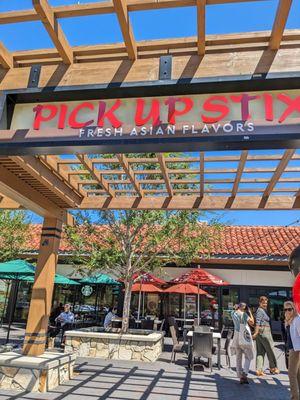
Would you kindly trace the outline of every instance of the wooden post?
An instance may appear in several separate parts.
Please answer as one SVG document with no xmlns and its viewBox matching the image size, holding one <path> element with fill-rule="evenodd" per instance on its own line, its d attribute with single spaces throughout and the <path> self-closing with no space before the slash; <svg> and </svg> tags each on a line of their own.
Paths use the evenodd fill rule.
<svg viewBox="0 0 300 400">
<path fill-rule="evenodd" d="M 44 220 L 38 258 L 29 311 L 23 349 L 23 355 L 38 356 L 44 353 L 45 349 L 48 326 L 48 322 L 51 309 L 55 275 L 58 256 L 58 252 L 62 229 L 62 221 L 58 219 L 46 217 Z"/>
</svg>

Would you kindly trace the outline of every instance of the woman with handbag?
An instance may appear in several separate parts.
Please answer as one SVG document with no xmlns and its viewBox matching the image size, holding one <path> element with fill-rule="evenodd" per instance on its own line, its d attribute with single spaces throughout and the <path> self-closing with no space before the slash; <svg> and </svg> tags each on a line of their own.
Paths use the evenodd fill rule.
<svg viewBox="0 0 300 400">
<path fill-rule="evenodd" d="M 279 374 L 280 372 L 277 366 L 277 361 L 275 356 L 274 347 L 274 343 L 271 330 L 270 322 L 270 318 L 267 313 L 268 299 L 266 296 L 261 296 L 259 300 L 259 306 L 256 312 L 256 322 L 255 331 L 253 337 L 256 341 L 256 348 L 257 352 L 256 363 L 256 376 L 263 376 L 265 375 L 263 370 L 265 354 L 266 354 L 269 362 L 269 366 L 271 374 Z"/>
<path fill-rule="evenodd" d="M 251 361 L 254 357 L 252 336 L 251 335 L 250 325 L 254 325 L 254 319 L 252 314 L 250 310 L 245 303 L 241 303 L 237 305 L 235 310 L 231 314 L 234 325 L 234 335 L 233 340 L 231 346 L 231 353 L 236 355 L 236 371 L 241 384 L 248 384 L 249 382 L 247 376 L 248 375 Z M 244 354 L 244 367 L 242 367 L 242 362 L 243 356 Z"/>
<path fill-rule="evenodd" d="M 300 400 L 300 317 L 296 311 L 294 303 L 291 301 L 286 301 L 284 304 L 285 324 L 286 336 L 285 334 L 286 342 L 286 346 L 289 355 L 288 372 L 290 384 L 291 396 L 291 400 Z"/>
</svg>

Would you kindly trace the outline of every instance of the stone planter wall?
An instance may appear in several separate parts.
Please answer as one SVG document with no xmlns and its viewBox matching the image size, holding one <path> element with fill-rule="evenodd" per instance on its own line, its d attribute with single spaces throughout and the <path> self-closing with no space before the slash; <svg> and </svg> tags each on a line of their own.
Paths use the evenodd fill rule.
<svg viewBox="0 0 300 400">
<path fill-rule="evenodd" d="M 105 359 L 135 360 L 147 362 L 151 362 L 156 361 L 162 352 L 163 348 L 163 343 L 164 333 L 160 332 L 154 332 L 147 335 L 122 334 L 116 333 L 68 331 L 66 334 L 65 351 L 75 353 L 80 357 L 97 357 Z"/>
<path fill-rule="evenodd" d="M 73 372 L 76 356 L 71 354 L 51 353 L 50 352 L 38 357 L 27 357 L 15 352 L 9 352 L 0 354 L 0 389 L 8 389 L 32 392 L 46 392 L 69 380 L 73 377 Z"/>
</svg>

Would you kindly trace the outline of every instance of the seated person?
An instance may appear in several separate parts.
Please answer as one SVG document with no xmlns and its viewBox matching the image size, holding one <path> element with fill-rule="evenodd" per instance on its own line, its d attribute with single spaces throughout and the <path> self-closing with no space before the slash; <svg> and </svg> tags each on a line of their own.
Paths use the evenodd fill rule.
<svg viewBox="0 0 300 400">
<path fill-rule="evenodd" d="M 64 309 L 64 311 L 60 313 L 60 314 L 55 320 L 58 325 L 59 323 L 62 329 L 62 336 L 63 336 L 65 331 L 71 329 L 72 329 L 74 321 L 75 321 L 75 317 L 73 312 L 71 312 L 71 308 L 70 304 L 65 304 Z"/>
<path fill-rule="evenodd" d="M 104 328 L 106 329 L 110 327 L 112 322 L 116 315 L 117 311 L 116 307 L 111 307 L 105 317 L 104 322 Z"/>
</svg>

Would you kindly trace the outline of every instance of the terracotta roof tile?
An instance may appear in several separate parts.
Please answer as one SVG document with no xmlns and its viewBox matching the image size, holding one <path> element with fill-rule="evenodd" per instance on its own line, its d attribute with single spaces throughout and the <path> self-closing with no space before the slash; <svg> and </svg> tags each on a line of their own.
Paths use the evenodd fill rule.
<svg viewBox="0 0 300 400">
<path fill-rule="evenodd" d="M 239 256 L 237 255 L 254 256 L 281 256 L 288 257 L 292 250 L 300 244 L 300 227 L 253 226 L 225 226 L 221 232 L 221 236 L 220 240 L 215 242 L 212 247 L 212 254 Z M 41 225 L 32 225 L 31 231 L 32 235 L 27 247 L 31 251 L 38 250 L 41 230 Z M 68 242 L 63 237 L 60 247 L 60 252 L 69 252 L 73 249 Z"/>
</svg>

